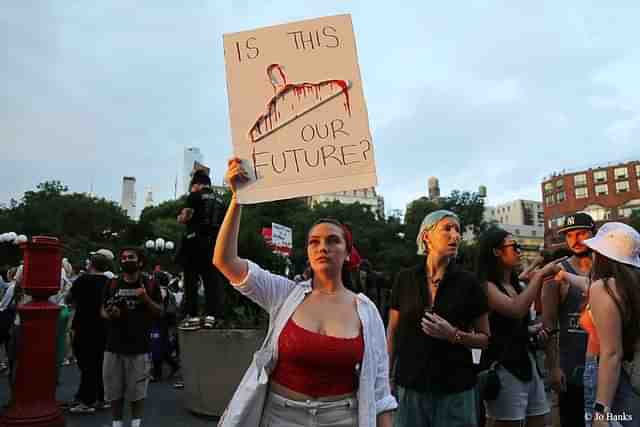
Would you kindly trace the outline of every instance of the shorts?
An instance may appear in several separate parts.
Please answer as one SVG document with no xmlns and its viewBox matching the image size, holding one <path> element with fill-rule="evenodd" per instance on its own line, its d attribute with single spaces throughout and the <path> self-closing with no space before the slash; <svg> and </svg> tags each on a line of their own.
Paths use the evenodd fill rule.
<svg viewBox="0 0 640 427">
<path fill-rule="evenodd" d="M 640 396 L 635 395 L 631 387 L 630 380 L 627 374 L 621 368 L 618 384 L 613 401 L 611 405 L 611 411 L 614 415 L 613 419 L 609 423 L 610 427 L 617 426 L 638 426 L 637 418 L 639 413 L 640 405 Z M 597 391 L 598 379 L 599 361 L 597 357 L 587 356 L 585 360 L 584 381 L 585 426 L 591 427 L 594 417 L 593 406 L 595 403 Z"/>
<path fill-rule="evenodd" d="M 398 408 L 393 417 L 393 425 L 397 427 L 414 426 L 437 427 L 475 427 L 478 423 L 476 405 L 476 398 L 475 389 L 454 393 L 445 393 L 430 391 L 419 391 L 397 386 Z"/>
<path fill-rule="evenodd" d="M 512 421 L 523 420 L 529 417 L 539 416 L 544 415 L 550 412 L 550 407 L 545 390 L 544 383 L 538 372 L 533 356 L 529 352 L 529 357 L 532 370 L 532 379 L 528 382 L 521 381 L 502 366 L 498 364 L 497 371 L 501 385 L 500 391 L 496 400 L 489 401 L 485 401 L 486 416 L 488 418 L 500 421 Z"/>
<path fill-rule="evenodd" d="M 148 354 L 143 354 L 127 355 L 108 352 L 104 352 L 103 373 L 104 393 L 106 401 L 122 400 L 123 399 L 132 402 L 138 401 L 146 398 L 151 369 L 151 360 Z"/>
<path fill-rule="evenodd" d="M 334 426 L 339 427 L 358 427 L 358 403 L 356 398 L 347 398 L 331 402 L 313 400 L 303 401 L 291 400 L 271 392 L 267 397 L 261 420 L 260 427 L 299 427 L 303 426 L 314 427 Z"/>
</svg>

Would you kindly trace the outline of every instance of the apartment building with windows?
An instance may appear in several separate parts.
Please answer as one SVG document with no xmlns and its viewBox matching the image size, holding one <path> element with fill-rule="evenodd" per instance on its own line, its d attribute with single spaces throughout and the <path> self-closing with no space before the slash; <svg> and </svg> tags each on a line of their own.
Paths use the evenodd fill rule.
<svg viewBox="0 0 640 427">
<path fill-rule="evenodd" d="M 597 223 L 612 221 L 627 222 L 634 210 L 640 210 L 640 160 L 636 160 L 575 171 L 567 172 L 552 175 L 543 180 L 541 186 L 543 197 L 544 213 L 545 243 L 547 247 L 563 244 L 563 237 L 558 235 L 557 230 L 563 223 L 566 215 L 581 211 L 589 213 Z"/>
</svg>

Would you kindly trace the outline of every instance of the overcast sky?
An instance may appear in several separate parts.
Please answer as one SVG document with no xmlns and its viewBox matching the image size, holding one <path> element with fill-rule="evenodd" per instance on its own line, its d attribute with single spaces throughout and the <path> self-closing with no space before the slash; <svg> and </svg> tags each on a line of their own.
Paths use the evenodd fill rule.
<svg viewBox="0 0 640 427">
<path fill-rule="evenodd" d="M 443 195 L 454 189 L 475 190 L 481 183 L 488 187 L 489 205 L 520 198 L 540 200 L 540 181 L 554 171 L 640 158 L 640 6 L 638 2 L 538 1 L 467 1 L 463 2 L 417 1 L 402 7 L 388 2 L 228 0 L 191 1 L 118 1 L 91 2 L 11 0 L 0 3 L 0 46 L 6 54 L 0 62 L 0 203 L 5 203 L 45 180 L 59 179 L 76 193 L 92 190 L 100 197 L 120 201 L 122 175 L 136 176 L 139 208 L 145 187 L 152 187 L 156 202 L 171 198 L 185 146 L 200 146 L 215 181 L 220 181 L 231 149 L 222 42 L 222 34 L 320 16 L 351 12 L 376 155 L 380 192 L 385 198 L 387 211 L 404 208 L 409 201 L 427 193 L 427 177 L 438 176 Z"/>
</svg>

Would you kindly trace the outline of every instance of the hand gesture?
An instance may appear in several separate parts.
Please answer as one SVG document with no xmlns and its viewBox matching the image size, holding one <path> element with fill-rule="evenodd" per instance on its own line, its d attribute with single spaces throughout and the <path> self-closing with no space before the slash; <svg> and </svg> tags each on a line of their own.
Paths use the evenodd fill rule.
<svg viewBox="0 0 640 427">
<path fill-rule="evenodd" d="M 435 338 L 451 341 L 455 336 L 456 330 L 448 321 L 434 313 L 425 313 L 421 321 L 421 325 L 422 329 L 425 334 Z"/>
<path fill-rule="evenodd" d="M 117 306 L 113 305 L 109 305 L 105 310 L 109 317 L 109 318 L 114 319 L 120 318 L 121 314 L 120 310 Z"/>
<path fill-rule="evenodd" d="M 145 300 L 147 294 L 146 290 L 144 286 L 142 286 L 140 287 L 135 289 L 135 294 L 137 298 L 141 300 Z"/>
<path fill-rule="evenodd" d="M 566 390 L 566 377 L 562 369 L 558 367 L 551 370 L 550 375 L 550 384 L 552 389 L 558 393 L 565 392 Z"/>
<path fill-rule="evenodd" d="M 243 183 L 248 181 L 249 179 L 248 175 L 242 166 L 239 158 L 233 158 L 228 161 L 228 168 L 225 174 L 225 181 L 228 183 L 233 194 L 235 194 L 239 183 Z"/>
<path fill-rule="evenodd" d="M 544 276 L 542 277 L 554 276 L 559 272 L 562 270 L 559 263 L 565 259 L 561 259 L 561 260 L 554 261 L 544 266 L 540 271 L 540 273 Z"/>
</svg>

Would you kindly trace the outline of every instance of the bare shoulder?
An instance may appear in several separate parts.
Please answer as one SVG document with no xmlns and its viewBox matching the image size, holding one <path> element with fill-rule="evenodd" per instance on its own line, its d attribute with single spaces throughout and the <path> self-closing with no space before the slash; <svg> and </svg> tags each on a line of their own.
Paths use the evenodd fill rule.
<svg viewBox="0 0 640 427">
<path fill-rule="evenodd" d="M 591 304 L 600 304 L 606 301 L 614 304 L 611 293 L 616 297 L 618 297 L 615 280 L 614 278 L 609 278 L 606 283 L 601 279 L 598 280 L 592 283 L 589 290 L 589 298 Z"/>
</svg>

